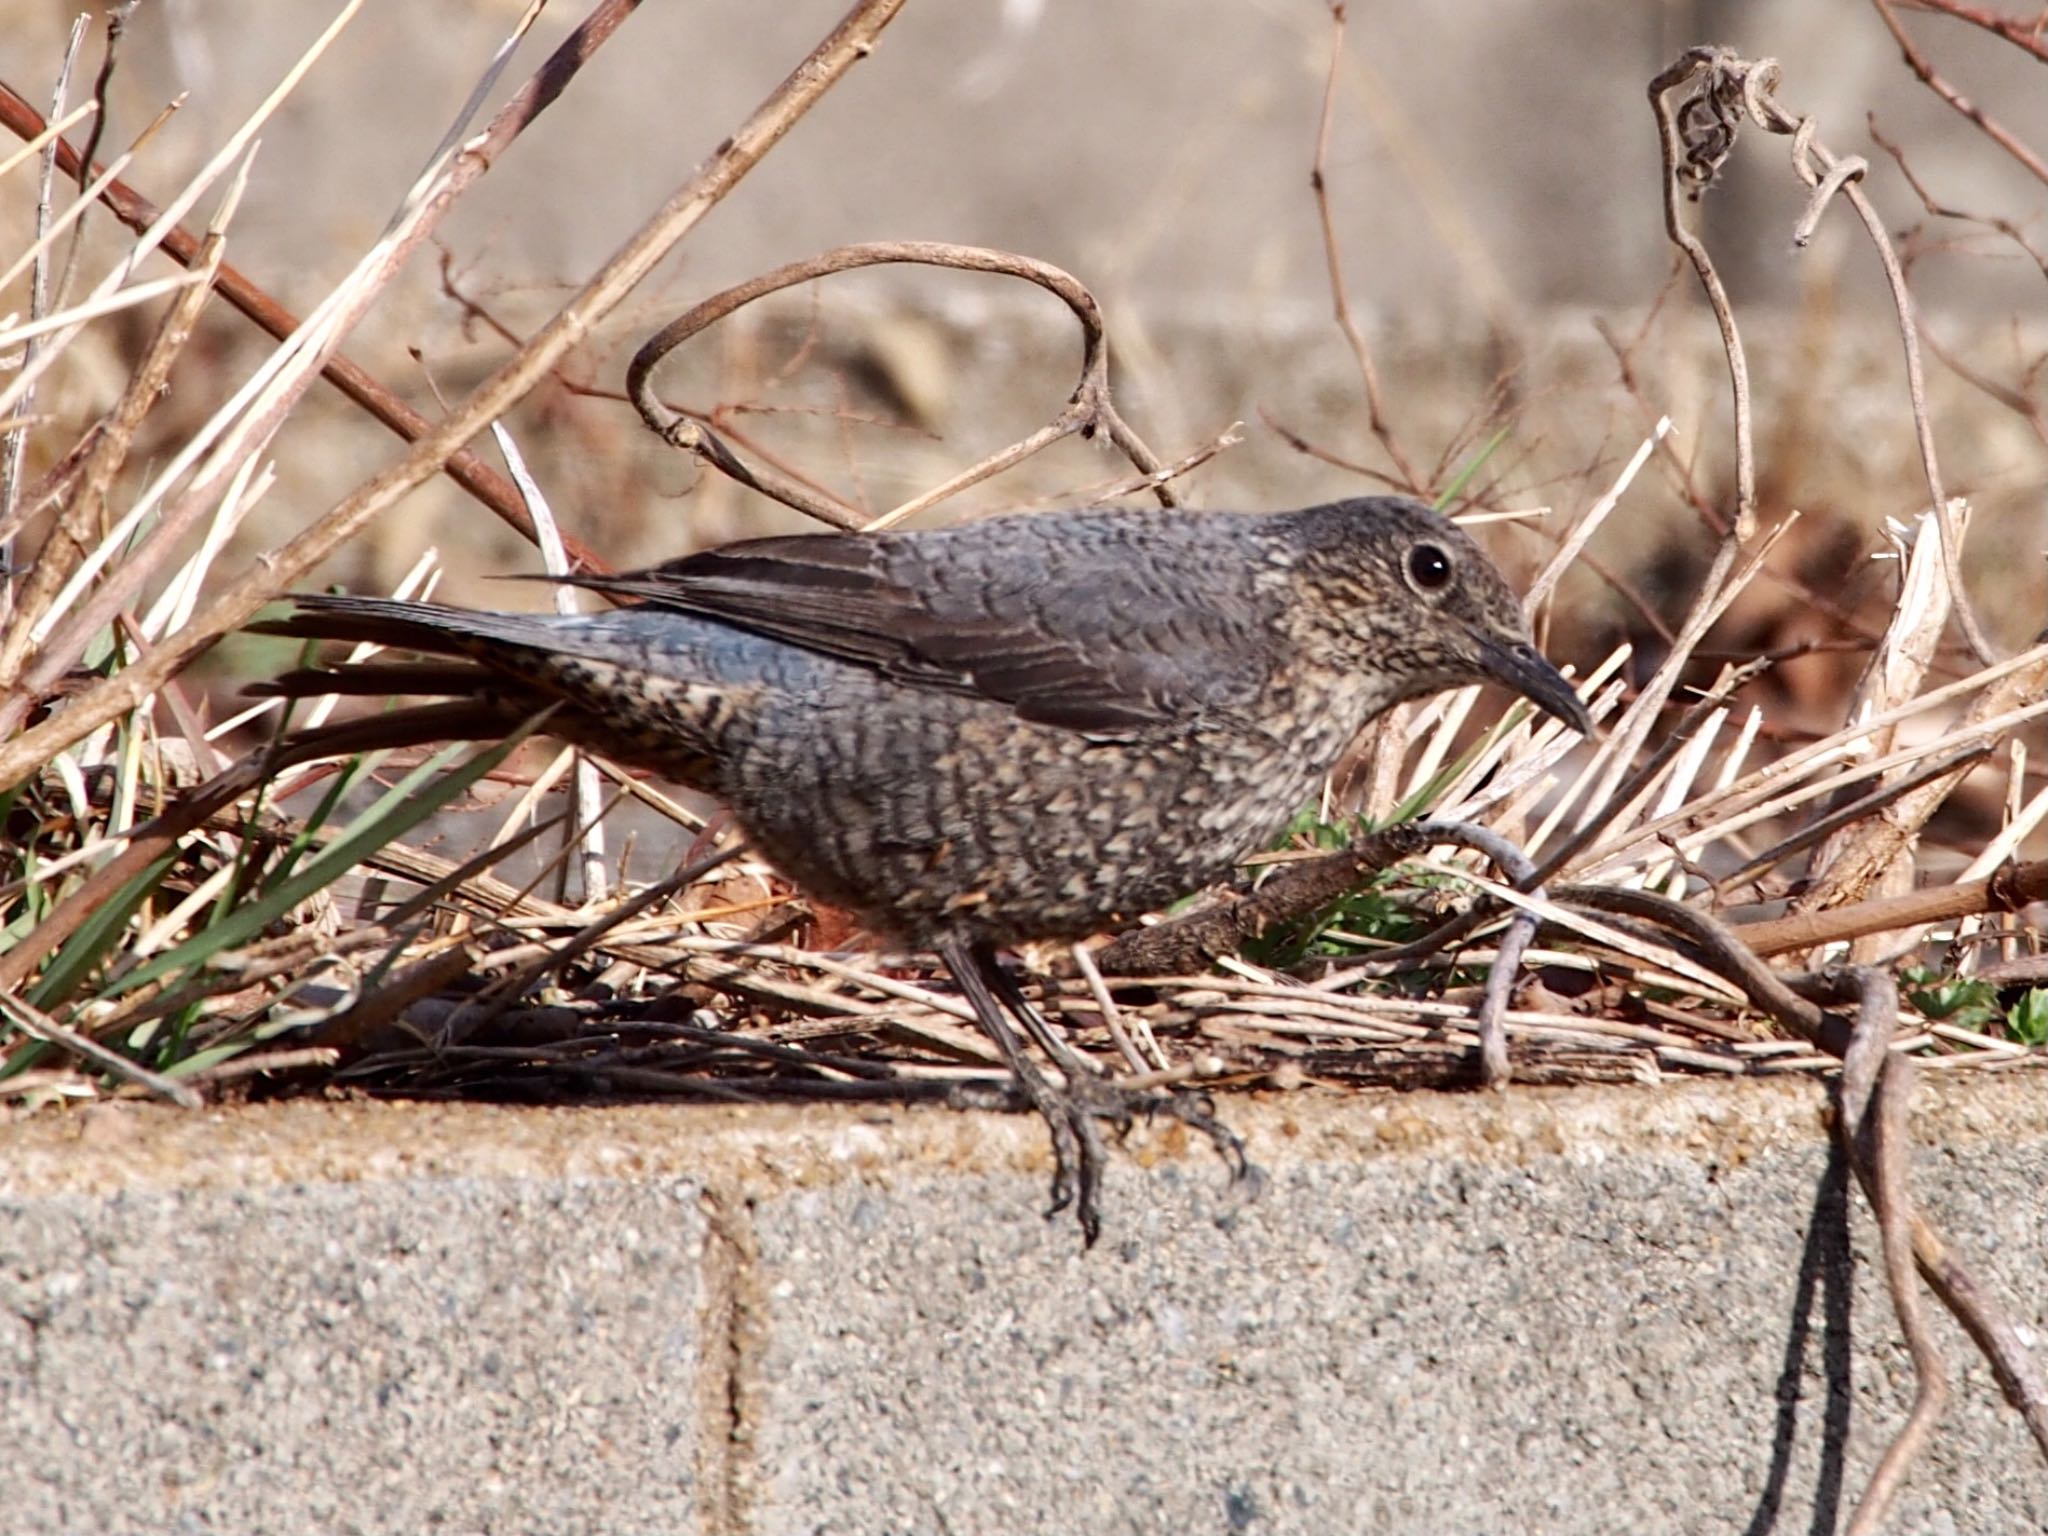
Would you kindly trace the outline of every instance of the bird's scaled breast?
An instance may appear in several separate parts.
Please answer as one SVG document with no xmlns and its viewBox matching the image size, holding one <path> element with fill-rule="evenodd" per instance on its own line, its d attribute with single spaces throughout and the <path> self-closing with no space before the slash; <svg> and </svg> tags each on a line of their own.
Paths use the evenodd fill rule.
<svg viewBox="0 0 2048 1536">
<path fill-rule="evenodd" d="M 1228 874 L 1244 855 L 1267 842 L 1313 792 L 1329 753 L 1321 740 L 1292 742 L 1226 722 L 1209 722 L 1124 742 L 1096 742 L 1077 732 L 1021 720 L 1005 708 L 929 692 L 854 687 L 803 708 L 763 711 L 745 749 L 734 755 L 724 795 L 761 851 L 797 883 L 828 902 L 858 911 L 877 929 L 919 944 L 954 931 L 999 943 L 1081 936 L 1163 906 Z"/>
</svg>

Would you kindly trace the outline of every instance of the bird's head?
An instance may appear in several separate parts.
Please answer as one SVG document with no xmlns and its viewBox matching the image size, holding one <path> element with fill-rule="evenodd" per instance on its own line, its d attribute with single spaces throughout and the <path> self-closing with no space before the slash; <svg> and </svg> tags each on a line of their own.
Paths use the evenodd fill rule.
<svg viewBox="0 0 2048 1536">
<path fill-rule="evenodd" d="M 1592 719 L 1566 678 L 1537 649 L 1517 595 L 1490 559 L 1462 529 L 1416 501 L 1394 497 L 1358 498 L 1286 514 L 1300 539 L 1299 575 L 1307 581 L 1317 628 L 1345 654 L 1333 659 L 1383 678 L 1387 704 L 1481 681 L 1498 682 L 1583 734 L 1592 734 Z"/>
</svg>

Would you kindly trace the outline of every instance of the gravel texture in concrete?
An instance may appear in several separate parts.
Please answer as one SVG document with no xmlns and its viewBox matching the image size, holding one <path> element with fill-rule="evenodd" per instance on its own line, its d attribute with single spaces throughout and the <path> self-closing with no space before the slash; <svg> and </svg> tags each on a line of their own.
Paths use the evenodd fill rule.
<svg viewBox="0 0 2048 1536">
<path fill-rule="evenodd" d="M 110 1159 L 88 1144 L 81 1158 L 118 1165 L 132 1156 L 137 1187 L 0 1196 L 0 1436 L 13 1450 L 0 1524 L 8 1532 L 602 1532 L 622 1483 L 635 1528 L 693 1530 L 699 1501 L 705 1228 L 697 1186 L 675 1176 L 636 1181 L 557 1172 L 545 1179 L 477 1171 L 409 1175 L 380 1144 L 337 1130 L 330 1164 L 295 1175 L 288 1158 L 249 1158 L 252 1127 L 229 1115 L 216 1123 L 228 1167 L 190 1182 L 162 1182 L 154 1131 L 171 1127 L 144 1112 Z M 376 1128 L 399 1140 L 408 1134 L 402 1115 Z M 172 1158 L 205 1151 L 188 1141 Z"/>
<path fill-rule="evenodd" d="M 0 1435 L 19 1450 L 1 1526 L 10 1531 L 695 1531 L 886 1536 L 1028 1532 L 1803 1532 L 1837 1529 L 1910 1398 L 1911 1380 L 1859 1200 L 1829 1176 L 1817 1086 L 1748 1082 L 1483 1096 L 1290 1096 L 1225 1102 L 1267 1173 L 1255 1199 L 1174 1128 L 1140 1129 L 1117 1163 L 1103 1243 L 1084 1252 L 1069 1221 L 1043 1221 L 1044 1138 L 1031 1121 L 925 1112 L 291 1105 L 197 1116 L 123 1107 L 0 1125 Z M 2030 1074 L 1930 1084 L 1915 1123 L 1924 1206 L 2025 1328 L 2043 1335 L 2048 1102 Z M 2048 1529 L 2048 1477 L 1979 1360 L 1942 1318 L 1955 1398 L 1889 1529 L 1904 1532 L 2015 1532 Z"/>
</svg>

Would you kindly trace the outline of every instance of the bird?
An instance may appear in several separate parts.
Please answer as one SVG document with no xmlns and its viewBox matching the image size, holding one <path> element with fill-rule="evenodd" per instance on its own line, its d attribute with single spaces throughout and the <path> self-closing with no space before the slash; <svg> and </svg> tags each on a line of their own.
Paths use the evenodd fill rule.
<svg viewBox="0 0 2048 1536">
<path fill-rule="evenodd" d="M 612 610 L 572 615 L 484 611 L 404 599 L 305 594 L 252 630 L 309 641 L 368 642 L 423 659 L 302 667 L 248 691 L 290 698 L 342 693 L 441 698 L 384 717 L 384 740 L 487 739 L 512 732 L 543 708 L 549 735 L 717 797 L 761 855 L 810 897 L 853 912 L 870 932 L 938 954 L 1052 1141 L 1051 1215 L 1074 1205 L 1087 1243 L 1100 1233 L 1101 1124 L 1162 1107 L 1209 1132 L 1243 1169 L 1242 1149 L 1194 1095 L 1118 1089 L 1045 1023 L 999 958 L 1005 948 L 1098 935 L 1218 882 L 1279 835 L 1368 722 L 1400 702 L 1491 679 L 1585 734 L 1592 722 L 1569 681 L 1538 650 L 1514 589 L 1468 533 L 1413 499 L 1375 495 L 1266 514 L 1155 508 L 1009 513 L 949 527 L 875 533 L 812 533 L 740 540 L 636 572 L 549 577 L 614 599 Z M 1057 1085 L 1031 1059 L 1028 1038 L 1060 1069 Z"/>
</svg>

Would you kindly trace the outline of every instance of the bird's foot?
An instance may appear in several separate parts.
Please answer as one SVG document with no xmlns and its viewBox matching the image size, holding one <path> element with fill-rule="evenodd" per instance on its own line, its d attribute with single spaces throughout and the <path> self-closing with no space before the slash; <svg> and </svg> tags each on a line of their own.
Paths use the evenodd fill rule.
<svg viewBox="0 0 2048 1536">
<path fill-rule="evenodd" d="M 1250 1179 L 1257 1183 L 1258 1171 L 1248 1158 L 1244 1140 L 1217 1116 L 1214 1097 L 1206 1092 L 1180 1089 L 1176 1090 L 1132 1091 L 1133 1106 L 1149 1116 L 1165 1115 L 1206 1136 L 1228 1167 L 1233 1185 Z"/>
<path fill-rule="evenodd" d="M 1098 1195 L 1107 1154 L 1092 1106 L 1096 1097 L 1088 1089 L 1101 1086 L 1099 1079 L 1087 1078 L 1079 1095 L 1054 1085 L 1033 1065 L 1028 1062 L 1000 1087 L 986 1081 L 961 1085 L 947 1096 L 954 1108 L 1028 1110 L 1037 1114 L 1047 1127 L 1053 1160 L 1051 1199 L 1045 1214 L 1049 1219 L 1078 1202 L 1077 1214 L 1087 1244 L 1092 1246 L 1100 1232 Z M 1128 1122 L 1128 1111 L 1112 1110 L 1107 1116 Z"/>
<path fill-rule="evenodd" d="M 1092 1247 L 1100 1234 L 1100 1190 L 1108 1156 L 1100 1127 L 1106 1123 L 1125 1136 L 1139 1114 L 1149 1118 L 1163 1115 L 1207 1136 L 1230 1170 L 1232 1184 L 1256 1178 L 1242 1139 L 1217 1116 L 1213 1098 L 1206 1093 L 1121 1086 L 1112 1079 L 1086 1074 L 1057 1089 L 1040 1077 L 1041 1098 L 1026 1084 L 1024 1093 L 1047 1123 L 1052 1142 L 1054 1169 L 1048 1219 L 1073 1205 L 1087 1245 Z"/>
</svg>

